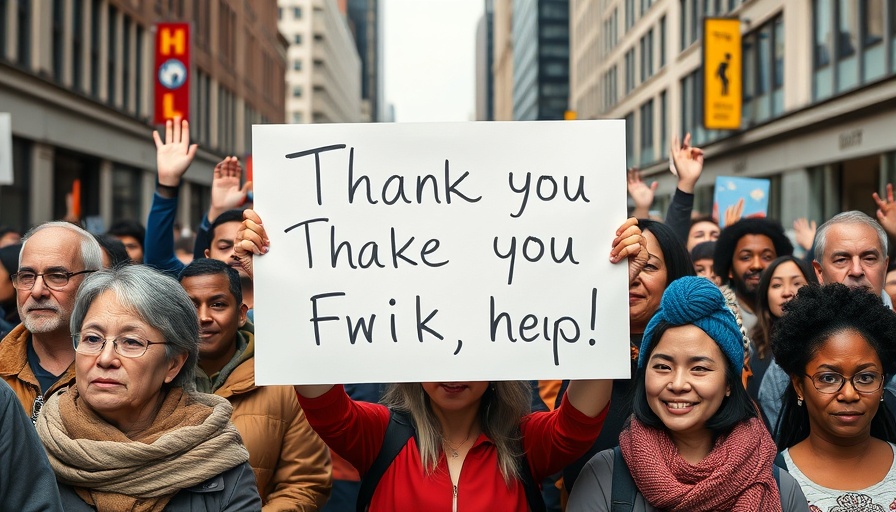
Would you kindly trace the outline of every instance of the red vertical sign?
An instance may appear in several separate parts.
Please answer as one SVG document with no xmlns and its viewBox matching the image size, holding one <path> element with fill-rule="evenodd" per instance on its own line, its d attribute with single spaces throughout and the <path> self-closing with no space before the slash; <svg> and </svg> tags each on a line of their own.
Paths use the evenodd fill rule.
<svg viewBox="0 0 896 512">
<path fill-rule="evenodd" d="M 156 25 L 155 66 L 155 103 L 154 124 L 163 124 L 169 119 L 177 117 L 188 119 L 190 94 L 189 82 L 190 58 L 190 48 L 189 23 L 160 23 Z"/>
</svg>

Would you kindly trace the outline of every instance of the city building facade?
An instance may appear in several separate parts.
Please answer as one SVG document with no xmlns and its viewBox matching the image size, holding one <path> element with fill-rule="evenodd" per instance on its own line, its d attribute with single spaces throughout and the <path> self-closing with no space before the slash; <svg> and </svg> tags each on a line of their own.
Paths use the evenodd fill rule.
<svg viewBox="0 0 896 512">
<path fill-rule="evenodd" d="M 495 0 L 493 16 L 493 56 L 492 71 L 494 107 L 494 119 L 500 121 L 508 121 L 513 119 L 513 34 L 511 29 L 513 6 L 513 0 Z"/>
<path fill-rule="evenodd" d="M 345 12 L 335 0 L 279 0 L 279 30 L 289 42 L 286 78 L 286 121 L 292 123 L 339 123 L 358 122 L 362 120 L 361 94 L 361 63 Z"/>
<path fill-rule="evenodd" d="M 195 226 L 208 207 L 213 167 L 226 155 L 246 156 L 251 150 L 251 124 L 284 122 L 286 42 L 277 30 L 277 6 L 275 1 L 206 0 L 141 2 L 130 0 L 26 0 L 0 3 L 0 111 L 12 114 L 14 184 L 0 186 L 0 223 L 23 229 L 41 222 L 62 218 L 67 212 L 66 197 L 79 182 L 81 215 L 92 229 L 99 232 L 116 220 L 131 219 L 145 223 L 155 185 L 155 148 L 151 137 L 153 105 L 155 22 L 191 22 L 191 138 L 200 148 L 180 193 L 179 221 L 185 226 Z"/>
<path fill-rule="evenodd" d="M 485 11 L 477 24 L 476 41 L 476 68 L 475 72 L 476 88 L 476 121 L 494 120 L 494 78 L 492 73 L 494 53 L 494 25 L 493 21 L 494 11 L 494 0 L 485 0 Z"/>
<path fill-rule="evenodd" d="M 805 217 L 820 223 L 843 210 L 857 209 L 873 215 L 876 207 L 870 195 L 896 180 L 896 92 L 896 2 L 881 0 L 571 0 L 571 83 L 570 106 L 580 119 L 615 118 L 626 119 L 628 163 L 641 168 L 647 179 L 659 181 L 656 210 L 663 211 L 675 188 L 675 178 L 668 170 L 669 139 L 691 132 L 694 144 L 706 150 L 705 170 L 696 190 L 695 211 L 711 213 L 714 181 L 719 175 L 770 179 L 769 213 L 789 227 L 796 218 Z M 741 26 L 743 74 L 742 125 L 738 130 L 707 130 L 703 128 L 703 17 L 738 17 Z"/>
<path fill-rule="evenodd" d="M 389 122 L 390 108 L 383 100 L 383 68 L 382 64 L 383 48 L 383 24 L 380 0 L 347 0 L 347 10 L 355 38 L 355 43 L 361 60 L 362 72 L 362 120 L 366 122 L 375 121 Z"/>
<path fill-rule="evenodd" d="M 513 55 L 512 84 L 513 120 L 551 120 L 564 119 L 569 96 L 569 0 L 513 0 L 511 26 Z"/>
</svg>

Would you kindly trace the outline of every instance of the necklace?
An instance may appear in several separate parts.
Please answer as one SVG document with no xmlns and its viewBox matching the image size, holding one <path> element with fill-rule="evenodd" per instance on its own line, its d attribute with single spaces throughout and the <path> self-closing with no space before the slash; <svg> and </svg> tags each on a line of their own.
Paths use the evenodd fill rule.
<svg viewBox="0 0 896 512">
<path fill-rule="evenodd" d="M 469 432 L 463 441 L 457 446 L 453 445 L 448 439 L 443 436 L 442 438 L 443 442 L 443 449 L 446 444 L 450 451 L 450 456 L 453 458 L 459 458 L 459 451 L 469 440 L 473 432 Z"/>
</svg>

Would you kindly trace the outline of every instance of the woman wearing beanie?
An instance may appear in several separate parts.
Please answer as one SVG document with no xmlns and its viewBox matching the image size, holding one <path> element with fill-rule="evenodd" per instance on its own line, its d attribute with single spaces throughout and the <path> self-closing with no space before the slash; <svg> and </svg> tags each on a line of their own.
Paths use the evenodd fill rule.
<svg viewBox="0 0 896 512">
<path fill-rule="evenodd" d="M 776 361 L 790 377 L 784 400 L 778 436 L 778 447 L 783 450 L 779 464 L 786 467 L 799 483 L 813 511 L 890 511 L 896 509 L 896 426 L 887 406 L 884 382 L 896 369 L 896 316 L 880 301 L 880 296 L 861 289 L 851 289 L 839 283 L 818 287 L 804 287 L 785 308 L 786 314 L 778 321 L 772 340 L 772 347 Z"/>
<path fill-rule="evenodd" d="M 773 470 L 776 448 L 741 382 L 744 361 L 743 336 L 720 290 L 705 278 L 683 277 L 670 284 L 663 295 L 660 307 L 645 330 L 639 354 L 633 400 L 633 414 L 620 436 L 619 448 L 599 452 L 582 470 L 567 507 L 567 512 L 610 511 L 613 502 L 628 502 L 632 511 L 708 512 L 713 511 L 808 511 L 807 502 L 798 485 L 786 472 Z"/>
</svg>

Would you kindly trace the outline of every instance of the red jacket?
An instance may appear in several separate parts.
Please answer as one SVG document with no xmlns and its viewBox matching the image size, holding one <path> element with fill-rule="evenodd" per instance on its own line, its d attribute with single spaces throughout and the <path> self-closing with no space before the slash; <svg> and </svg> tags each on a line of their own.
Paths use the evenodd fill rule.
<svg viewBox="0 0 896 512">
<path fill-rule="evenodd" d="M 340 385 L 314 400 L 299 396 L 299 400 L 309 422 L 328 445 L 354 465 L 363 476 L 372 464 L 380 450 L 389 418 L 389 410 L 383 405 L 351 401 Z M 561 406 L 552 412 L 536 412 L 523 417 L 520 424 L 524 447 L 536 482 L 541 482 L 546 476 L 558 471 L 585 453 L 598 436 L 608 409 L 604 409 L 596 418 L 590 418 L 575 409 L 564 396 Z M 443 455 L 435 471 L 427 475 L 415 442 L 412 438 L 384 474 L 372 498 L 370 511 L 404 511 L 451 512 L 453 504 L 453 487 Z M 457 488 L 457 510 L 461 512 L 497 512 L 512 511 L 527 512 L 528 506 L 523 486 L 519 481 L 507 486 L 498 467 L 496 447 L 485 435 L 481 434 L 465 458 Z"/>
</svg>

